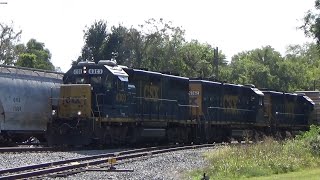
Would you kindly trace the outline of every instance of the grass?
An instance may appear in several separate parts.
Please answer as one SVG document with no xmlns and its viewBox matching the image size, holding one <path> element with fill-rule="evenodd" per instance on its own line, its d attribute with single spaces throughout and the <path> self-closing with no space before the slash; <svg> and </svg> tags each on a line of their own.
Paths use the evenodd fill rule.
<svg viewBox="0 0 320 180">
<path fill-rule="evenodd" d="M 311 169 L 295 172 L 289 172 L 291 173 L 273 175 L 266 177 L 261 177 L 245 178 L 245 180 L 318 180 L 320 176 L 320 168 L 318 169 Z"/>
<path fill-rule="evenodd" d="M 309 131 L 293 139 L 280 142 L 276 141 L 270 138 L 266 139 L 261 143 L 245 146 L 222 146 L 204 155 L 209 162 L 210 165 L 206 168 L 194 171 L 191 174 L 192 179 L 201 179 L 204 173 L 215 179 L 226 179 L 253 178 L 266 176 L 270 176 L 277 174 L 281 174 L 298 171 L 310 168 L 308 169 L 320 168 L 320 128 L 312 125 Z"/>
</svg>

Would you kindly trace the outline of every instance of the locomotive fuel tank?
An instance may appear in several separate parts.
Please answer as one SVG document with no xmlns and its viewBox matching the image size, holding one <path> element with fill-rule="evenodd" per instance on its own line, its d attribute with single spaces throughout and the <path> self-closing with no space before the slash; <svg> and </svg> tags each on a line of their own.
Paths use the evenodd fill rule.
<svg viewBox="0 0 320 180">
<path fill-rule="evenodd" d="M 51 114 L 51 105 L 52 95 L 54 91 L 58 91 L 58 88 L 62 82 L 63 73 L 59 73 L 48 71 L 14 67 L 1 65 L 0 70 L 0 127 L 1 135 L 5 134 L 26 133 L 44 132 L 46 129 L 46 124 Z"/>
</svg>

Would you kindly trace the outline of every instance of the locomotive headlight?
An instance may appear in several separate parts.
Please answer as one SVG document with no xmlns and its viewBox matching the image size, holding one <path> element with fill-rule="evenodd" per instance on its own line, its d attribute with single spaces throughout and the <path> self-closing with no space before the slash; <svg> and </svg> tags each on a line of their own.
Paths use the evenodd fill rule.
<svg viewBox="0 0 320 180">
<path fill-rule="evenodd" d="M 52 110 L 52 116 L 55 116 L 56 114 L 56 110 Z"/>
<path fill-rule="evenodd" d="M 78 111 L 77 115 L 78 114 L 79 117 L 81 115 L 81 111 Z"/>
</svg>

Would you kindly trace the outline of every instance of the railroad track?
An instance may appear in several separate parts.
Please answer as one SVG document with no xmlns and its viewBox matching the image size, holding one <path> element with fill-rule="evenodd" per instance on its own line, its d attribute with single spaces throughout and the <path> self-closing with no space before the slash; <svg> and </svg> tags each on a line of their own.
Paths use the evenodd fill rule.
<svg viewBox="0 0 320 180">
<path fill-rule="evenodd" d="M 61 149 L 57 148 L 49 147 L 0 147 L 0 153 L 7 153 L 16 152 L 14 153 L 19 152 L 33 152 L 50 151 L 58 151 L 63 149 L 59 148 Z"/>
<path fill-rule="evenodd" d="M 27 166 L 0 170 L 0 179 L 16 179 L 37 177 L 39 178 L 47 176 L 48 177 L 55 177 L 66 176 L 77 173 L 87 171 L 125 171 L 131 171 L 129 170 L 119 170 L 115 169 L 112 165 L 108 165 L 108 163 L 114 163 L 118 164 L 127 160 L 145 156 L 149 156 L 157 154 L 182 150 L 191 149 L 201 148 L 206 147 L 212 147 L 216 144 L 205 144 L 203 145 L 198 145 L 180 146 L 182 145 L 156 147 L 144 148 L 132 150 L 103 154 L 84 157 L 66 160 Z M 102 168 L 97 165 L 101 165 L 106 164 L 101 167 L 108 167 L 106 168 Z"/>
</svg>

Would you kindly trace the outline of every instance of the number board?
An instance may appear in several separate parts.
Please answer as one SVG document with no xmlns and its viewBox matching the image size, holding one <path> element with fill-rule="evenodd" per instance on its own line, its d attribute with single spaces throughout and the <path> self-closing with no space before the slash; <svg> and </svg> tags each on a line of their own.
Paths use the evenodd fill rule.
<svg viewBox="0 0 320 180">
<path fill-rule="evenodd" d="M 88 72 L 90 74 L 103 74 L 103 70 L 101 69 L 89 69 Z"/>
<path fill-rule="evenodd" d="M 82 69 L 74 69 L 73 72 L 73 74 L 82 74 Z"/>
</svg>

